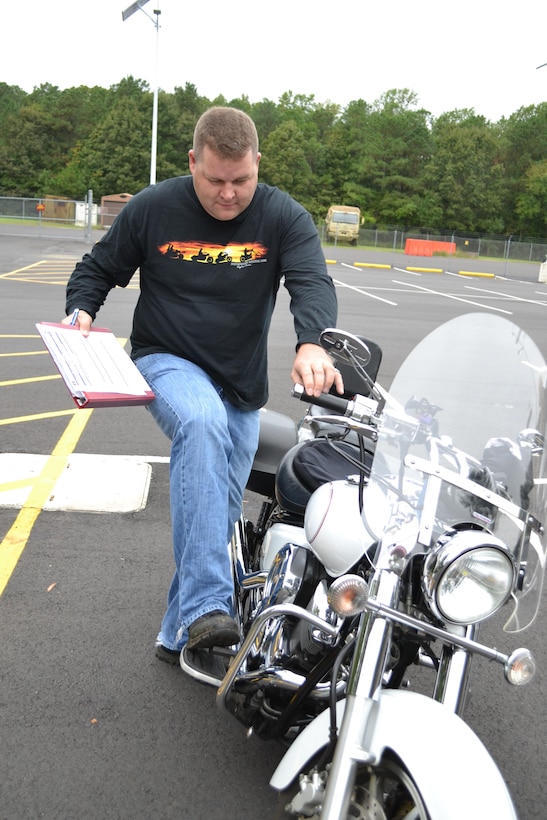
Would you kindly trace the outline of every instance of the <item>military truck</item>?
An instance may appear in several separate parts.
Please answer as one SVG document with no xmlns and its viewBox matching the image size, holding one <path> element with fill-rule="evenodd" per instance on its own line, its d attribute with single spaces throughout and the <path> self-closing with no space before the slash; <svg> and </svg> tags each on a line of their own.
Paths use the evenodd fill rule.
<svg viewBox="0 0 547 820">
<path fill-rule="evenodd" d="M 326 236 L 328 241 L 346 241 L 353 245 L 357 244 L 361 217 L 359 208 L 355 206 L 345 206 L 331 205 L 328 211 L 326 219 Z"/>
</svg>

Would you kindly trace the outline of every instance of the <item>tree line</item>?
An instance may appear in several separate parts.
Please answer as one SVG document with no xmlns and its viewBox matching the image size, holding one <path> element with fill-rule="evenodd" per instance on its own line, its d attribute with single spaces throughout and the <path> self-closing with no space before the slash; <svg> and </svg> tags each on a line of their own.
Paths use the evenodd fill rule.
<svg viewBox="0 0 547 820">
<path fill-rule="evenodd" d="M 417 105 L 417 94 L 407 89 L 391 89 L 371 103 L 358 99 L 342 107 L 333 102 L 320 103 L 313 97 L 285 92 L 277 101 L 250 102 L 246 95 L 233 100 L 202 97 L 192 83 L 171 92 L 158 92 L 157 180 L 188 172 L 187 158 L 197 117 L 211 105 L 229 105 L 245 110 L 256 122 L 261 148 L 260 181 L 279 186 L 304 204 L 318 222 L 332 203 L 360 206 L 365 226 L 426 228 L 433 232 L 469 232 L 532 237 L 547 237 L 547 103 L 519 108 L 513 115 L 493 123 L 471 109 L 452 110 L 435 117 Z M 149 183 L 152 104 L 153 95 L 147 82 L 129 76 L 109 88 L 80 86 L 63 90 L 45 83 L 30 92 L 0 82 L 0 195 L 24 197 L 54 196 L 82 200 L 91 188 L 96 202 L 104 195 L 137 192 Z"/>
</svg>

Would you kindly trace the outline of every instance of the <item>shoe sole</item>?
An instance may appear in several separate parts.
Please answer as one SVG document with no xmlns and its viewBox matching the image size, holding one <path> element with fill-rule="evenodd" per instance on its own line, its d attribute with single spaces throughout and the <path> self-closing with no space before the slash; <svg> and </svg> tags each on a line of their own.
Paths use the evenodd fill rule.
<svg viewBox="0 0 547 820">
<path fill-rule="evenodd" d="M 208 630 L 206 626 L 195 636 L 190 635 L 187 644 L 187 648 L 191 650 L 210 648 L 216 646 L 222 647 L 231 646 L 239 642 L 240 638 L 239 633 L 232 621 L 224 626 L 211 624 Z"/>
<path fill-rule="evenodd" d="M 155 654 L 156 658 L 162 661 L 172 665 L 178 665 L 180 662 L 180 652 L 173 650 L 169 650 L 165 647 L 160 645 L 155 647 Z"/>
</svg>

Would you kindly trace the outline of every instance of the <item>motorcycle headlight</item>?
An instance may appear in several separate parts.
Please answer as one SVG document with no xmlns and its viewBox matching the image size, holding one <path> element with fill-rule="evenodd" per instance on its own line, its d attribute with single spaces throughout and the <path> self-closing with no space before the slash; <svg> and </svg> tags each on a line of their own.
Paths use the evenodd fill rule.
<svg viewBox="0 0 547 820">
<path fill-rule="evenodd" d="M 514 584 L 514 564 L 504 543 L 487 532 L 475 530 L 456 530 L 444 534 L 427 557 L 424 566 L 423 589 L 431 609 L 441 620 L 461 625 L 476 623 L 490 616 L 508 600 Z"/>
</svg>

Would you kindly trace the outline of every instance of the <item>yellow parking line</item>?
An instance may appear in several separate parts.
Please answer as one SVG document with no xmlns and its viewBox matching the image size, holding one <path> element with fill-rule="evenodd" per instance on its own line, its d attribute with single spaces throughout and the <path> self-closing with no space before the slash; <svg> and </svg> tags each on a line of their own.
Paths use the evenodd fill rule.
<svg viewBox="0 0 547 820">
<path fill-rule="evenodd" d="M 4 419 L 0 419 L 0 426 L 4 426 L 17 423 L 37 421 L 50 418 L 55 418 L 66 415 L 71 415 L 80 414 L 82 411 L 75 408 L 74 409 L 59 411 L 54 411 L 26 416 L 14 417 Z"/>
<path fill-rule="evenodd" d="M 12 526 L 0 544 L 0 596 L 1 596 L 21 556 L 30 536 L 33 527 L 45 503 L 48 499 L 56 482 L 65 468 L 69 456 L 73 451 L 93 411 L 93 410 L 72 411 L 73 416 L 47 461 L 42 471 L 33 484 L 32 490 Z"/>
<path fill-rule="evenodd" d="M 33 485 L 35 481 L 35 477 L 28 477 L 30 478 L 16 480 L 10 482 L 0 483 L 0 493 L 9 492 L 26 487 Z"/>
<path fill-rule="evenodd" d="M 49 352 L 46 350 L 41 350 L 37 351 L 21 352 L 16 352 L 4 353 L 0 354 L 0 358 L 6 358 L 27 356 L 31 356 L 47 354 Z"/>
<path fill-rule="evenodd" d="M 53 375 L 37 377 L 32 377 L 12 380 L 0 381 L 0 387 L 18 385 L 30 383 L 40 382 L 48 380 L 53 380 L 62 378 L 59 374 L 57 375 Z"/>
<path fill-rule="evenodd" d="M 42 260 L 35 263 L 33 263 L 27 266 L 9 271 L 3 274 L 0 274 L 0 278 L 6 278 L 12 275 L 20 272 L 27 271 L 31 270 L 37 266 L 45 264 L 46 260 Z"/>
</svg>

